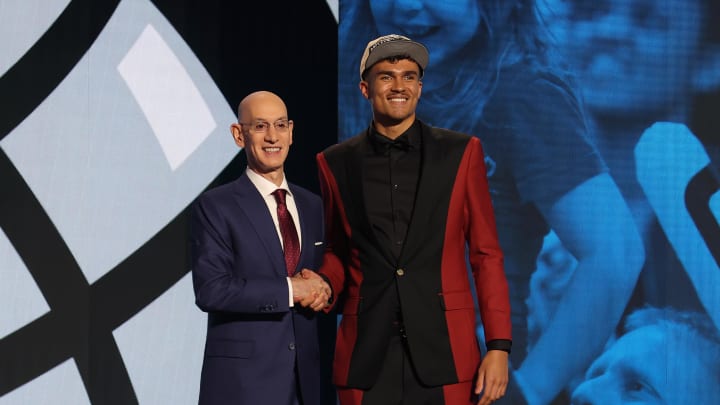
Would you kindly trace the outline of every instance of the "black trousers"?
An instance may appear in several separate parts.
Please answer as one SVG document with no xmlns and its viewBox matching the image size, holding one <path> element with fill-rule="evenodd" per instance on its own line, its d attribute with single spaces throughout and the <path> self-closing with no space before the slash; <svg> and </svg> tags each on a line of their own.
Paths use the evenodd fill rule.
<svg viewBox="0 0 720 405">
<path fill-rule="evenodd" d="M 421 383 L 418 378 L 406 347 L 405 341 L 400 333 L 392 337 L 386 353 L 381 372 L 373 387 L 364 393 L 361 405 L 445 405 L 442 386 L 428 387 Z"/>
<path fill-rule="evenodd" d="M 441 386 L 427 386 L 419 380 L 407 348 L 407 344 L 401 322 L 397 322 L 395 326 L 398 332 L 392 336 L 387 349 L 377 381 L 369 390 L 363 390 L 352 388 L 338 387 L 338 394 L 341 405 L 472 405 L 477 403 L 478 397 L 473 394 L 474 381 L 468 381 Z"/>
</svg>

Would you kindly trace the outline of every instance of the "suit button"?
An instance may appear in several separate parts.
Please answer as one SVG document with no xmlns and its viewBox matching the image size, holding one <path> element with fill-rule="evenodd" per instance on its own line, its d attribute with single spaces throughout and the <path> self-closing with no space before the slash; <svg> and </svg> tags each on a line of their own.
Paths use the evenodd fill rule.
<svg viewBox="0 0 720 405">
<path fill-rule="evenodd" d="M 288 349 L 292 351 L 293 350 L 295 350 L 295 345 L 294 343 L 290 343 L 288 347 Z"/>
<path fill-rule="evenodd" d="M 397 268 L 396 273 L 399 276 L 403 276 L 404 274 L 404 270 L 402 269 L 398 269 Z"/>
</svg>

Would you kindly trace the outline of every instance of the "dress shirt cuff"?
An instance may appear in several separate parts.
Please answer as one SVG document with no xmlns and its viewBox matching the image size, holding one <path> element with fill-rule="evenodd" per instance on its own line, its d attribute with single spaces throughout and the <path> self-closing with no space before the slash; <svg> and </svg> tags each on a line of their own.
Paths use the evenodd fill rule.
<svg viewBox="0 0 720 405">
<path fill-rule="evenodd" d="M 488 351 L 491 350 L 501 350 L 510 353 L 511 351 L 512 341 L 505 339 L 494 339 L 496 340 L 491 340 L 486 343 L 486 347 Z"/>
<path fill-rule="evenodd" d="M 292 283 L 290 277 L 287 277 L 286 280 L 287 280 L 288 288 L 289 307 L 291 308 L 294 307 L 293 296 L 293 292 Z"/>
</svg>

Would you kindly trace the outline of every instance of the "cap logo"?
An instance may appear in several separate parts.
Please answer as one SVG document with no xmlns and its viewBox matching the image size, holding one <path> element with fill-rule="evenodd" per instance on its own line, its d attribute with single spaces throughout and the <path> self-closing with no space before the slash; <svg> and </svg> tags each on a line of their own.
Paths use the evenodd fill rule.
<svg viewBox="0 0 720 405">
<path fill-rule="evenodd" d="M 403 36 L 393 34 L 385 36 L 379 39 L 369 48 L 368 53 L 372 52 L 375 48 L 385 43 L 394 41 L 399 40 L 408 40 L 410 39 Z"/>
</svg>

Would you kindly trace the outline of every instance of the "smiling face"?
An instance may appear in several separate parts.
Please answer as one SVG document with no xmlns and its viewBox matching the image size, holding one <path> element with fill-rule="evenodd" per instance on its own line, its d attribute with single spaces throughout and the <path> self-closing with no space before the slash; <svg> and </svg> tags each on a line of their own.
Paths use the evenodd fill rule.
<svg viewBox="0 0 720 405">
<path fill-rule="evenodd" d="M 397 33 L 408 36 L 414 40 L 424 44 L 431 52 L 430 58 L 433 65 L 441 69 L 448 64 L 453 67 L 458 59 L 465 57 L 464 50 L 468 43 L 473 39 L 480 25 L 480 11 L 477 0 L 447 0 L 441 1 L 429 0 L 396 1 L 378 0 L 370 0 L 369 5 L 379 34 Z"/>
<path fill-rule="evenodd" d="M 651 404 L 714 403 L 720 393 L 712 372 L 702 360 L 704 344 L 695 332 L 679 325 L 658 324 L 639 328 L 624 335 L 592 364 L 587 373 L 586 380 L 577 387 L 572 396 L 572 405 L 611 404 Z"/>
<path fill-rule="evenodd" d="M 281 99 L 273 93 L 265 92 L 256 92 L 246 97 L 241 103 L 239 109 L 239 123 L 231 125 L 231 131 L 237 145 L 245 150 L 248 166 L 252 170 L 278 185 L 283 181 L 283 167 L 292 143 L 292 121 L 288 121 L 287 111 L 285 105 Z"/>
<path fill-rule="evenodd" d="M 372 107 L 374 124 L 381 133 L 391 138 L 397 137 L 413 124 L 415 117 L 415 111 L 421 94 L 422 84 L 420 80 L 419 65 L 408 58 L 395 61 L 381 61 L 372 66 L 367 72 L 364 80 L 360 82 L 360 89 L 364 97 L 368 99 Z"/>
</svg>

